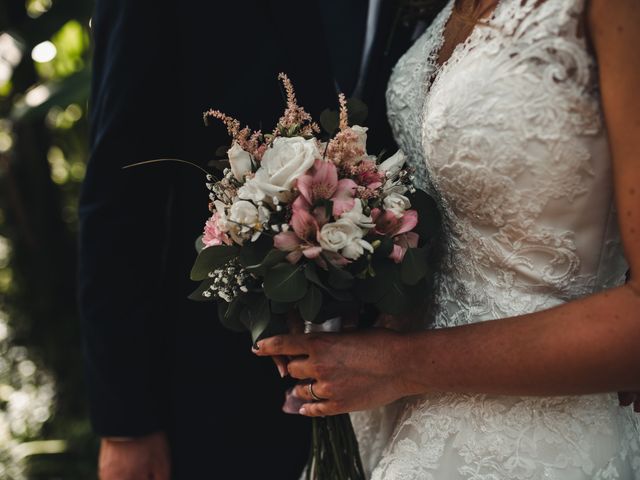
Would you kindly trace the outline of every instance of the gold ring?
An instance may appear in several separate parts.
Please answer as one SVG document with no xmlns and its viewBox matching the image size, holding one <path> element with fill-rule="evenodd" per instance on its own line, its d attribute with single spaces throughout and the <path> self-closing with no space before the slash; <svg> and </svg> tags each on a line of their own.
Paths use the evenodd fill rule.
<svg viewBox="0 0 640 480">
<path fill-rule="evenodd" d="M 307 388 L 309 393 L 311 397 L 314 401 L 322 401 L 323 399 L 319 397 L 314 393 L 313 388 L 313 382 L 309 382 L 307 385 Z"/>
</svg>

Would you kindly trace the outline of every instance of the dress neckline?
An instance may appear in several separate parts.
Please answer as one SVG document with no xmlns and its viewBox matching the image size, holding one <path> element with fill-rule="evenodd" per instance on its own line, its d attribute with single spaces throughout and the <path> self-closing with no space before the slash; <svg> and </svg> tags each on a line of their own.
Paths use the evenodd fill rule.
<svg viewBox="0 0 640 480">
<path fill-rule="evenodd" d="M 432 49 L 428 54 L 427 63 L 429 74 L 425 81 L 426 98 L 428 98 L 433 86 L 446 68 L 457 60 L 464 52 L 468 50 L 469 46 L 484 28 L 490 28 L 495 26 L 494 23 L 503 6 L 507 2 L 504 0 L 498 0 L 491 14 L 485 20 L 481 21 L 474 25 L 471 31 L 465 40 L 456 44 L 448 58 L 444 61 L 440 63 L 440 55 L 445 42 L 445 35 L 447 26 L 452 17 L 455 4 L 455 0 L 449 0 L 442 12 L 438 22 L 434 27 L 433 35 L 435 40 L 432 45 Z"/>
</svg>

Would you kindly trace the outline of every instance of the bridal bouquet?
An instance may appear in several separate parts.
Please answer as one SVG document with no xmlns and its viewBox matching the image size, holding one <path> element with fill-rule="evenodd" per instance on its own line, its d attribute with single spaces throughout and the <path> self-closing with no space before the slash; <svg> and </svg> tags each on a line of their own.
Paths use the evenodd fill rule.
<svg viewBox="0 0 640 480">
<path fill-rule="evenodd" d="M 431 279 L 428 257 L 435 207 L 429 195 L 413 187 L 402 151 L 381 162 L 366 152 L 367 128 L 350 124 L 346 98 L 341 95 L 337 121 L 331 126 L 330 115 L 323 115 L 323 125 L 330 131 L 324 139 L 319 127 L 297 102 L 293 87 L 286 75 L 280 74 L 287 98 L 287 107 L 274 130 L 269 133 L 242 128 L 240 122 L 215 109 L 204 113 L 205 122 L 212 118 L 223 122 L 233 140 L 221 179 L 208 175 L 211 214 L 196 245 L 199 252 L 191 273 L 192 280 L 201 282 L 191 299 L 217 301 L 220 321 L 230 329 L 251 332 L 253 341 L 288 330 L 287 321 L 293 312 L 310 327 L 359 311 L 368 304 L 380 313 L 398 315 L 420 306 L 429 290 Z M 307 474 L 309 478 L 364 479 L 356 440 L 347 414 L 337 417 L 313 420 L 314 442 Z"/>
</svg>

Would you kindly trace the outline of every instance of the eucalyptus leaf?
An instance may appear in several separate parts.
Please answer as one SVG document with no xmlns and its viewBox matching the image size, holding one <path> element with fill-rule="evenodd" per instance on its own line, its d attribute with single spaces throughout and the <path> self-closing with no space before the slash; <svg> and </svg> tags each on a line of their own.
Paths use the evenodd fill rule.
<svg viewBox="0 0 640 480">
<path fill-rule="evenodd" d="M 244 307 L 241 311 L 240 316 L 240 320 L 245 327 L 251 332 L 252 340 L 255 343 L 267 328 L 271 319 L 271 313 L 269 307 L 269 303 L 267 299 L 264 295 L 252 295 L 249 301 L 244 302 Z"/>
<path fill-rule="evenodd" d="M 326 290 L 328 294 L 336 300 L 343 302 L 349 302 L 355 299 L 353 295 L 350 291 L 342 290 L 338 290 L 331 288 L 327 288 Z"/>
<path fill-rule="evenodd" d="M 308 283 L 301 266 L 295 265 L 288 263 L 281 263 L 268 270 L 264 279 L 264 292 L 269 299 L 284 303 L 291 302 L 295 302 L 303 298 L 307 291 Z"/>
<path fill-rule="evenodd" d="M 261 236 L 257 241 L 250 243 L 246 241 L 241 249 L 238 257 L 239 261 L 245 268 L 261 264 L 272 248 L 273 244 L 270 238 L 262 234 Z"/>
<path fill-rule="evenodd" d="M 403 282 L 408 285 L 415 285 L 429 272 L 428 259 L 428 253 L 426 248 L 409 248 L 406 252 L 401 265 L 401 277 Z"/>
<path fill-rule="evenodd" d="M 317 267 L 315 263 L 308 263 L 304 270 L 305 277 L 311 282 L 320 287 L 327 290 L 327 287 L 322 281 L 318 274 Z"/>
<path fill-rule="evenodd" d="M 322 306 L 322 300 L 323 296 L 321 291 L 316 285 L 310 285 L 305 296 L 298 303 L 298 307 L 301 315 L 304 320 L 309 322 L 313 322 L 315 321 Z"/>
<path fill-rule="evenodd" d="M 320 118 L 320 123 L 322 127 L 328 134 L 332 135 L 338 130 L 339 126 L 339 112 L 327 109 L 321 113 Z"/>
<path fill-rule="evenodd" d="M 277 314 L 285 314 L 289 312 L 293 309 L 294 305 L 293 303 L 288 303 L 278 302 L 271 300 L 270 303 L 272 313 Z"/>
<path fill-rule="evenodd" d="M 349 125 L 364 125 L 368 116 L 369 111 L 367 105 L 361 100 L 354 97 L 347 100 L 348 118 Z"/>
<path fill-rule="evenodd" d="M 247 270 L 259 275 L 264 275 L 268 269 L 284 261 L 288 253 L 287 252 L 275 249 L 271 249 L 267 254 L 259 263 L 246 266 Z"/>
<path fill-rule="evenodd" d="M 201 236 L 198 236 L 195 242 L 195 248 L 198 254 L 201 253 L 204 248 L 203 237 L 203 235 L 199 235 Z"/>
<path fill-rule="evenodd" d="M 247 329 L 240 320 L 239 316 L 243 308 L 243 300 L 241 296 L 233 298 L 232 302 L 228 303 L 224 301 L 219 301 L 218 310 L 219 320 L 224 327 L 230 330 L 238 332 L 246 331 Z"/>
<path fill-rule="evenodd" d="M 191 271 L 191 279 L 195 281 L 203 280 L 207 278 L 209 273 L 216 269 L 221 267 L 238 256 L 239 250 L 237 246 L 213 246 L 203 249 L 198 256 Z"/>
<path fill-rule="evenodd" d="M 328 282 L 330 287 L 341 290 L 348 289 L 352 287 L 354 282 L 354 278 L 352 274 L 345 269 L 336 267 L 328 261 L 327 262 L 329 271 L 329 275 Z"/>
</svg>

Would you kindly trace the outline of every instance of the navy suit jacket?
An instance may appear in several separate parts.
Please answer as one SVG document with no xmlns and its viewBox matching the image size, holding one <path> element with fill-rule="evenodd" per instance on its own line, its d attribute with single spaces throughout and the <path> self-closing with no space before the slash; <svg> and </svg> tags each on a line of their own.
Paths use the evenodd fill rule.
<svg viewBox="0 0 640 480">
<path fill-rule="evenodd" d="M 358 65 L 366 18 L 366 0 L 314 1 L 274 0 L 192 1 L 97 0 L 93 24 L 95 46 L 91 106 L 91 154 L 80 202 L 80 272 L 79 295 L 86 367 L 94 429 L 101 436 L 139 436 L 161 430 L 169 433 L 176 479 L 219 478 L 220 471 L 235 471 L 234 478 L 297 478 L 308 453 L 308 420 L 280 412 L 285 387 L 271 361 L 253 357 L 248 336 L 231 333 L 219 325 L 214 304 L 190 302 L 186 297 L 197 286 L 189 280 L 189 271 L 195 257 L 194 240 L 201 232 L 206 218 L 208 198 L 202 174 L 195 169 L 169 163 L 123 170 L 122 166 L 150 159 L 176 157 L 206 165 L 219 146 L 230 143 L 223 126 L 204 127 L 201 112 L 215 107 L 254 127 L 272 127 L 284 108 L 277 77 L 279 71 L 287 72 L 295 84 L 300 103 L 317 118 L 322 109 L 336 105 L 336 79 L 348 84 L 354 73 L 339 46 L 351 41 L 350 54 Z M 383 56 L 386 33 L 380 34 L 364 99 L 370 104 L 373 148 L 393 148 L 384 108 L 384 90 L 391 65 L 407 45 L 398 40 L 395 54 Z M 322 20 L 341 14 L 346 5 L 352 6 L 351 29 L 341 28 Z M 381 15 L 382 23 L 390 25 L 391 13 Z"/>
</svg>

